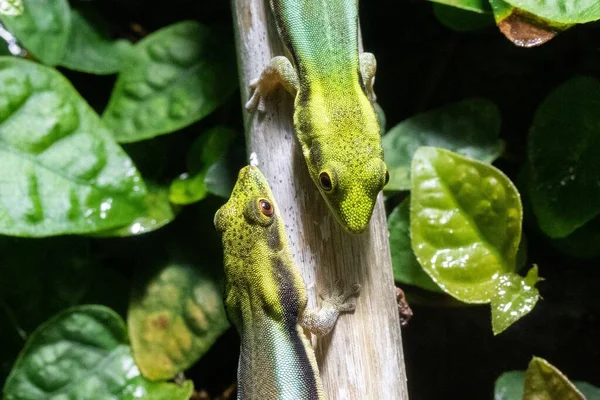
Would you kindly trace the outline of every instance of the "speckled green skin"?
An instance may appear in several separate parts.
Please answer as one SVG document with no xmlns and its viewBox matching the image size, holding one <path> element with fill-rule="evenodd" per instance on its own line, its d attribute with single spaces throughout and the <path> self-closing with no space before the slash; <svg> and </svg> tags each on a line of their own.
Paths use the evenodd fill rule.
<svg viewBox="0 0 600 400">
<path fill-rule="evenodd" d="M 386 182 L 387 167 L 384 162 L 378 120 L 370 99 L 374 98 L 372 91 L 373 76 L 375 72 L 375 59 L 370 53 L 364 53 L 370 57 L 359 57 L 358 44 L 358 0 L 270 0 L 271 5 L 279 33 L 291 57 L 293 67 L 280 57 L 274 58 L 261 77 L 262 82 L 253 82 L 252 88 L 256 91 L 269 92 L 275 79 L 295 95 L 294 124 L 310 174 L 327 203 L 342 226 L 350 233 L 359 233 L 365 230 L 369 223 L 377 196 Z M 333 187 L 329 190 L 321 184 L 320 177 L 325 171 L 331 179 Z M 270 80 L 271 84 L 263 83 Z"/>
<path fill-rule="evenodd" d="M 235 326 L 241 338 L 241 351 L 238 369 L 238 399 L 324 399 L 323 390 L 313 349 L 303 332 L 303 327 L 316 334 L 323 335 L 332 330 L 340 313 L 354 310 L 355 304 L 349 298 L 358 295 L 359 287 L 355 284 L 350 292 L 344 293 L 339 282 L 332 296 L 325 296 L 320 311 L 306 309 L 307 299 L 305 284 L 292 258 L 280 213 L 265 178 L 256 167 L 248 166 L 241 170 L 229 201 L 215 215 L 215 226 L 222 234 L 226 279 L 225 306 L 228 317 Z M 260 204 L 265 201 L 269 203 L 273 211 L 271 215 L 265 215 Z"/>
</svg>

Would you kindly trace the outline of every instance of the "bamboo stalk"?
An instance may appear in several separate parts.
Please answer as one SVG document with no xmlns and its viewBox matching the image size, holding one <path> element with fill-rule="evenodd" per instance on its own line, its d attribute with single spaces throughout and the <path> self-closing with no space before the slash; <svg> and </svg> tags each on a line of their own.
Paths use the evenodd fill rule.
<svg viewBox="0 0 600 400">
<path fill-rule="evenodd" d="M 267 112 L 263 115 L 244 113 L 247 148 L 252 157 L 256 157 L 259 167 L 269 182 L 284 218 L 292 252 L 306 283 L 309 296 L 309 307 L 316 306 L 318 293 L 332 286 L 337 279 L 341 279 L 348 285 L 360 282 L 362 289 L 355 313 L 341 316 L 332 334 L 313 341 L 326 395 L 330 399 L 408 399 L 400 326 L 393 279 L 387 227 L 383 201 L 380 194 L 368 231 L 359 236 L 349 235 L 337 224 L 308 174 L 307 168 L 295 136 L 292 120 L 293 106 L 291 96 L 280 90 L 267 101 Z M 242 100 L 242 106 L 249 96 L 248 82 L 257 77 L 273 56 L 285 54 L 267 3 L 263 0 L 232 0 Z"/>
</svg>

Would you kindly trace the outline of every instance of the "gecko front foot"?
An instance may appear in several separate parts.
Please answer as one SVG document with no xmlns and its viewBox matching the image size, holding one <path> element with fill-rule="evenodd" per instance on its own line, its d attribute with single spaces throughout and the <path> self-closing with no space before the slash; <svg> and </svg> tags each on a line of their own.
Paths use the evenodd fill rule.
<svg viewBox="0 0 600 400">
<path fill-rule="evenodd" d="M 250 113 L 256 110 L 261 113 L 266 112 L 266 97 L 280 84 L 295 97 L 299 84 L 298 76 L 296 71 L 288 59 L 282 55 L 272 58 L 259 77 L 251 81 L 249 85 L 250 91 L 250 99 L 246 102 L 245 107 Z"/>
<path fill-rule="evenodd" d="M 321 336 L 325 335 L 330 332 L 335 324 L 340 313 L 351 312 L 355 310 L 356 306 L 356 298 L 360 292 L 360 284 L 354 284 L 349 290 L 345 290 L 343 282 L 339 280 L 335 282 L 333 291 L 325 291 L 320 296 L 323 301 L 320 310 L 305 310 L 300 321 L 300 325 L 308 330 L 312 333 Z"/>
<path fill-rule="evenodd" d="M 325 303 L 329 307 L 337 309 L 340 313 L 345 312 L 351 312 L 355 310 L 356 306 L 356 298 L 360 293 L 361 286 L 358 284 L 354 284 L 349 290 L 345 290 L 343 281 L 337 280 L 334 285 L 333 292 L 327 291 L 320 294 L 320 296 L 323 301 L 323 307 L 325 307 Z"/>
</svg>

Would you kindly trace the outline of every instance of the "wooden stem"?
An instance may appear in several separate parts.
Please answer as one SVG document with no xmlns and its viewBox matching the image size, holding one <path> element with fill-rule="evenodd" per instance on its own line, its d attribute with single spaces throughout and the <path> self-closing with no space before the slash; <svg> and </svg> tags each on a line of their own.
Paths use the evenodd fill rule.
<svg viewBox="0 0 600 400">
<path fill-rule="evenodd" d="M 331 214 L 311 179 L 296 139 L 292 120 L 293 102 L 288 94 L 281 90 L 270 98 L 264 115 L 244 113 L 247 148 L 252 157 L 257 157 L 259 167 L 268 180 L 284 218 L 292 252 L 307 285 L 310 308 L 317 305 L 317 294 L 332 286 L 337 279 L 342 279 L 348 288 L 352 283 L 361 283 L 362 289 L 355 313 L 342 315 L 332 333 L 316 341 L 316 353 L 326 395 L 330 399 L 408 399 L 399 318 L 395 295 L 384 203 L 380 194 L 368 231 L 358 237 L 345 233 Z M 249 97 L 249 81 L 258 76 L 273 56 L 285 54 L 267 3 L 263 0 L 232 0 L 242 100 L 243 105 Z"/>
</svg>

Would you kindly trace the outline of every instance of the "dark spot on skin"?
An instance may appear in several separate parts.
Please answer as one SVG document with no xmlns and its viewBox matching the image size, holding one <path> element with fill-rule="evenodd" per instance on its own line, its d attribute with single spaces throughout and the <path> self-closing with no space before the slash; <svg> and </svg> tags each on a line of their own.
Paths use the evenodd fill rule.
<svg viewBox="0 0 600 400">
<path fill-rule="evenodd" d="M 280 250 L 282 246 L 279 231 L 276 227 L 277 226 L 273 226 L 274 229 L 271 229 L 267 237 L 268 243 L 269 248 L 275 250 Z"/>
<path fill-rule="evenodd" d="M 316 168 L 319 169 L 321 168 L 323 161 L 322 151 L 321 146 L 318 142 L 313 142 L 313 145 L 311 146 L 309 155 L 311 164 Z"/>
<path fill-rule="evenodd" d="M 299 336 L 296 327 L 298 323 L 298 315 L 300 311 L 300 300 L 298 292 L 294 286 L 294 280 L 291 272 L 282 260 L 278 257 L 273 260 L 274 268 L 273 272 L 279 288 L 279 297 L 284 313 L 284 325 L 288 335 L 292 340 L 293 346 L 293 350 L 296 354 L 295 358 L 299 361 L 299 368 L 302 374 L 301 378 L 305 386 L 308 390 L 308 399 L 318 399 L 317 388 L 313 370 L 309 360 L 302 340 Z"/>
</svg>

